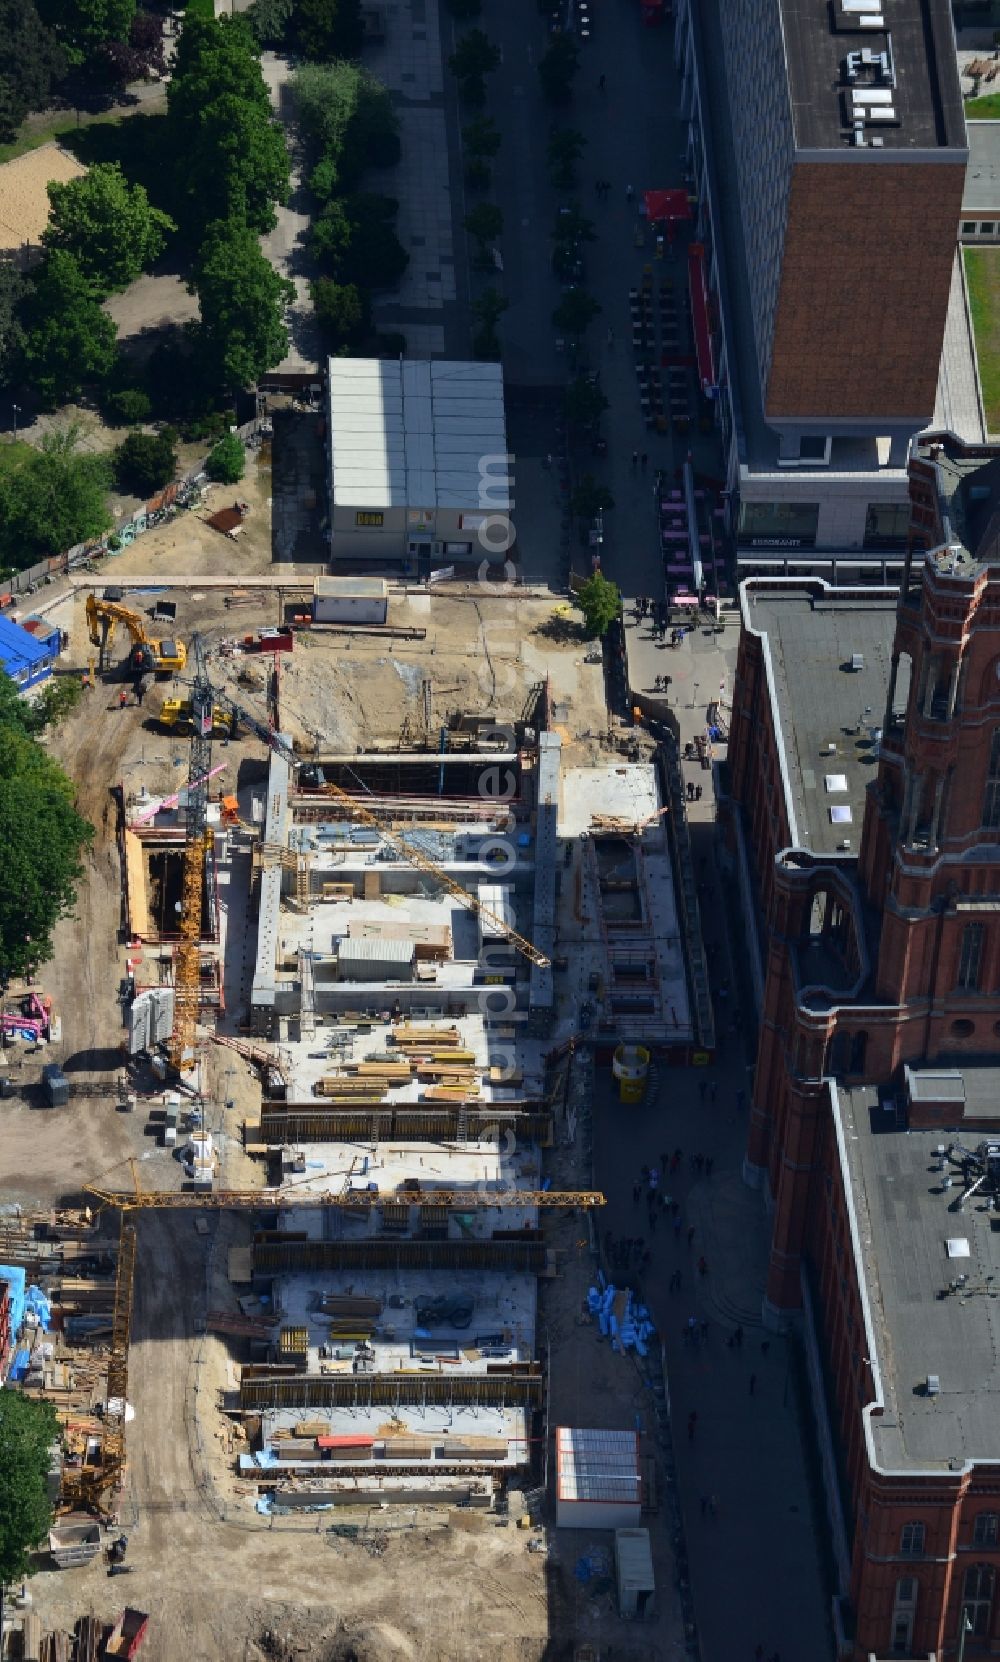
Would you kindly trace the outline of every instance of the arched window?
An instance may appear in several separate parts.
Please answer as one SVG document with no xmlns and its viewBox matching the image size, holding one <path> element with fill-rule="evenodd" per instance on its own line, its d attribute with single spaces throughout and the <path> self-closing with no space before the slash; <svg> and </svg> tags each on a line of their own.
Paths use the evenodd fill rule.
<svg viewBox="0 0 1000 1662">
<path fill-rule="evenodd" d="M 866 1051 L 868 1039 L 867 1031 L 859 1031 L 852 1036 L 849 1071 L 853 1075 L 861 1075 L 865 1072 Z"/>
<path fill-rule="evenodd" d="M 1000 1533 L 1000 1514 L 992 1512 L 981 1512 L 974 1518 L 973 1533 L 973 1544 L 979 1546 L 996 1547 Z"/>
<path fill-rule="evenodd" d="M 975 1636 L 986 1636 L 990 1630 L 994 1590 L 995 1572 L 991 1565 L 971 1565 L 965 1574 L 961 1606 L 968 1623 L 968 1631 Z"/>
<path fill-rule="evenodd" d="M 910 1522 L 903 1526 L 901 1536 L 900 1551 L 902 1555 L 911 1556 L 919 1556 L 923 1554 L 925 1543 L 925 1525 L 921 1522 Z"/>
<path fill-rule="evenodd" d="M 980 987 L 980 976 L 986 936 L 985 925 L 977 920 L 966 924 L 962 932 L 959 962 L 956 983 L 957 991 L 977 992 Z"/>
</svg>

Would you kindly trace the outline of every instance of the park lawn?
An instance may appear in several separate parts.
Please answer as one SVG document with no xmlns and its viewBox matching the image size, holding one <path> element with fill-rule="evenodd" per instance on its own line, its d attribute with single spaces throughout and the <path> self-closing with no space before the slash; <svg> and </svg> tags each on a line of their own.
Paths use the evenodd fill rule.
<svg viewBox="0 0 1000 1662">
<path fill-rule="evenodd" d="M 0 474 L 11 472 L 24 463 L 34 452 L 32 446 L 20 440 L 14 441 L 0 441 Z"/>
<path fill-rule="evenodd" d="M 84 112 L 77 114 L 64 111 L 52 114 L 50 118 L 36 125 L 32 117 L 28 118 L 17 138 L 7 144 L 0 145 L 0 164 L 5 163 L 44 145 L 54 140 L 58 142 L 74 133 L 82 126 L 119 124 L 123 118 L 121 113 L 89 115 Z"/>
<path fill-rule="evenodd" d="M 1000 120 L 1000 93 L 993 93 L 966 102 L 964 106 L 965 115 L 967 119 L 983 120 Z"/>
<path fill-rule="evenodd" d="M 987 429 L 991 433 L 1000 432 L 1000 248 L 966 248 L 964 252 L 966 276 Z"/>
</svg>

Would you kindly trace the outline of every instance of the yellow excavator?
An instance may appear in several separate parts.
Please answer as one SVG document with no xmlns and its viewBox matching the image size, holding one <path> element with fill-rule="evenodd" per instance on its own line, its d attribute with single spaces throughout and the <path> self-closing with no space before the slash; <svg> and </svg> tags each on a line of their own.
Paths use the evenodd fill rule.
<svg viewBox="0 0 1000 1662">
<path fill-rule="evenodd" d="M 192 699 L 164 699 L 158 719 L 162 726 L 185 733 L 191 731 L 192 717 Z M 236 718 L 220 705 L 213 705 L 212 711 L 211 738 L 232 737 L 237 727 Z"/>
<path fill-rule="evenodd" d="M 184 670 L 187 660 L 187 650 L 184 642 L 176 638 L 154 639 L 147 635 L 143 620 L 139 614 L 120 603 L 91 593 L 86 600 L 86 614 L 91 642 L 100 650 L 100 667 L 102 671 L 108 669 L 111 649 L 117 624 L 122 623 L 129 632 L 131 647 L 127 662 L 127 673 L 133 676 L 152 674 L 167 676 Z"/>
</svg>

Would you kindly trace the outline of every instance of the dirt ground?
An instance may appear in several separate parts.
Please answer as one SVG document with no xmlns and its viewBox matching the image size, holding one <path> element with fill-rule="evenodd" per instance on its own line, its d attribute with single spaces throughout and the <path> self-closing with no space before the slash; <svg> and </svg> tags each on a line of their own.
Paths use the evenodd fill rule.
<svg viewBox="0 0 1000 1662">
<path fill-rule="evenodd" d="M 110 1619 L 127 1599 L 153 1616 L 143 1655 L 153 1662 L 282 1657 L 392 1662 L 394 1658 L 535 1662 L 571 1655 L 573 1636 L 613 1640 L 618 1658 L 673 1656 L 653 1630 L 631 1631 L 616 1620 L 608 1593 L 581 1592 L 573 1575 L 581 1540 L 550 1535 L 546 1552 L 528 1552 L 532 1532 L 471 1512 L 392 1509 L 359 1519 L 377 1531 L 378 1550 L 331 1535 L 327 1515 L 260 1519 L 236 1481 L 230 1423 L 219 1406 L 237 1378 L 231 1341 L 199 1331 L 206 1309 L 234 1304 L 226 1275 L 228 1246 L 249 1236 L 246 1216 L 207 1214 L 208 1233 L 199 1233 L 192 1212 L 142 1214 L 128 1395 L 135 1408 L 121 1521 L 130 1538 L 128 1581 L 111 1587 L 99 1562 L 71 1574 L 43 1568 L 31 1584 L 45 1626 L 67 1625 L 90 1608 Z M 157 683 L 141 708 L 119 709 L 117 681 L 89 691 L 50 743 L 78 783 L 80 806 L 96 827 L 75 914 L 56 929 L 55 956 L 38 977 L 62 1018 L 63 1038 L 55 1053 L 74 1080 L 101 1080 L 107 1091 L 54 1112 L 35 1105 L 42 1055 L 23 1059 L 21 1096 L 4 1104 L 4 1198 L 34 1208 L 77 1197 L 84 1182 L 106 1175 L 110 1188 L 129 1184 L 128 1157 L 137 1156 L 145 1187 L 175 1187 L 180 1173 L 146 1113 L 118 1112 L 113 1089 L 123 1028 L 118 992 L 126 961 L 111 786 L 174 790 L 186 779 L 187 743 L 156 728 L 158 701 L 182 687 Z M 391 595 L 391 618 L 427 632 L 420 641 L 320 633 L 299 635 L 281 667 L 281 726 L 330 748 L 436 741 L 437 729 L 454 709 L 519 719 L 532 687 L 547 677 L 570 763 L 597 752 L 607 724 L 602 675 L 560 602 L 537 594 L 504 596 L 474 589 Z M 237 489 L 253 506 L 244 534 L 236 544 L 215 533 L 195 511 L 151 532 L 107 563 L 95 586 L 156 574 L 191 579 L 173 590 L 180 637 L 203 633 L 217 677 L 247 671 L 259 689 L 229 683 L 246 702 L 262 699 L 268 659 L 214 657 L 218 643 L 278 622 L 303 574 L 283 566 L 279 586 L 254 590 L 251 604 L 226 609 L 227 590 L 198 587 L 207 575 L 245 577 L 270 573 L 268 458 Z M 544 1292 L 546 1331 L 565 1356 L 562 1416 L 619 1410 L 628 1364 L 602 1348 L 579 1317 L 590 1269 L 581 1224 L 567 1218 L 554 1226 L 564 1274 Z M 260 1090 L 242 1060 L 210 1045 L 206 1055 L 210 1123 L 219 1133 L 223 1185 L 253 1188 L 261 1177 L 240 1149 L 240 1122 L 255 1116 Z M 65 670 L 77 674 L 89 657 L 82 588 L 53 612 L 71 632 Z M 214 752 L 228 767 L 212 788 L 231 789 L 242 761 L 264 759 L 259 743 L 246 737 Z M 426 726 L 424 679 L 430 680 L 430 725 Z"/>
</svg>

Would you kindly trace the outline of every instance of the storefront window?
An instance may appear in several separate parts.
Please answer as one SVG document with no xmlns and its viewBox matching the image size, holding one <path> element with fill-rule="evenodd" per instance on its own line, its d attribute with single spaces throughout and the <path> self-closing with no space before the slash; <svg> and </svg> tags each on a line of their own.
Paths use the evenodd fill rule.
<svg viewBox="0 0 1000 1662">
<path fill-rule="evenodd" d="M 898 503 L 873 503 L 868 505 L 865 524 L 864 547 L 868 549 L 893 548 L 905 547 L 910 521 L 910 507 L 908 502 Z"/>
<path fill-rule="evenodd" d="M 819 513 L 818 503 L 777 502 L 773 503 L 743 502 L 741 506 L 737 540 L 740 547 L 810 548 L 815 547 Z"/>
</svg>

